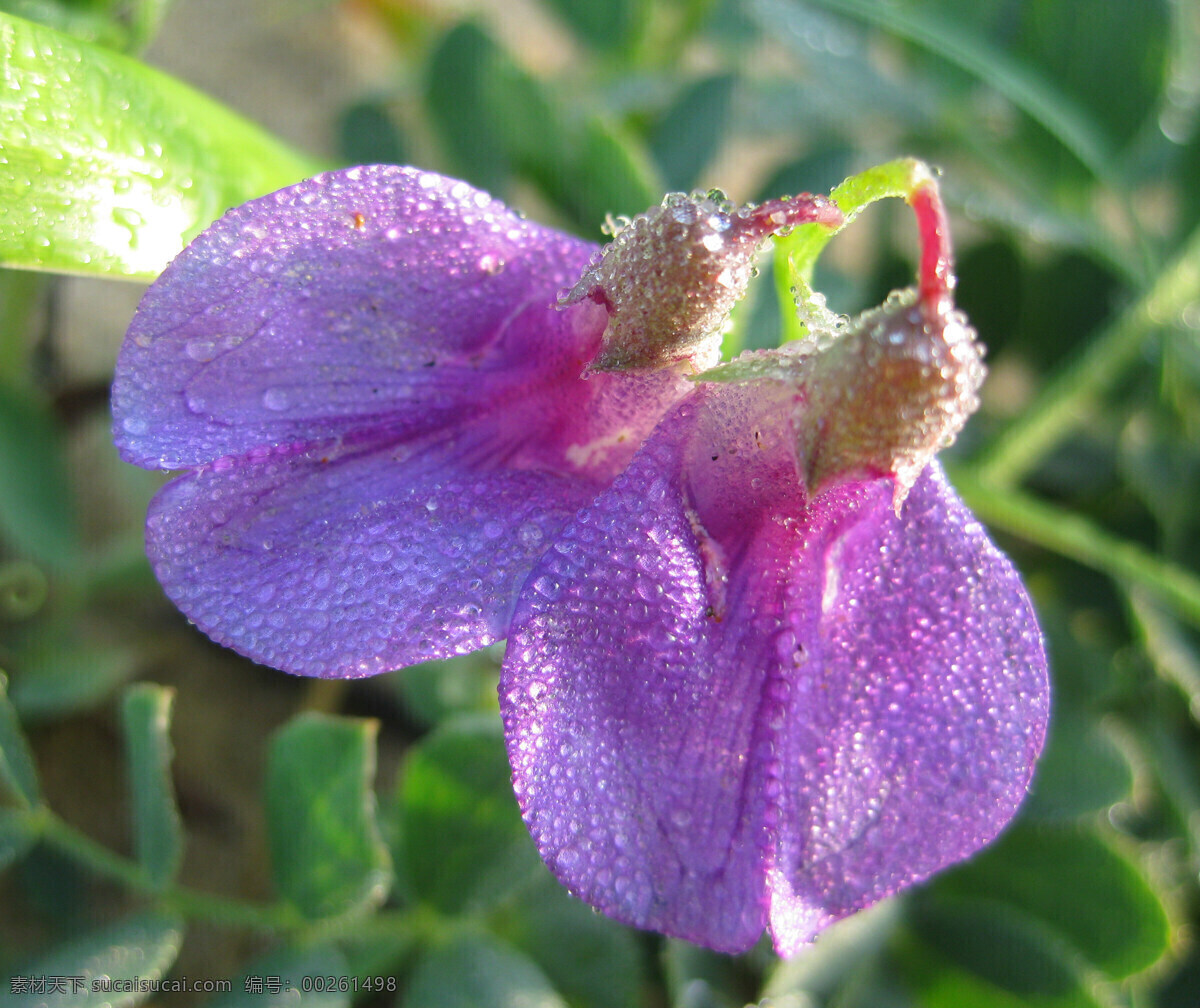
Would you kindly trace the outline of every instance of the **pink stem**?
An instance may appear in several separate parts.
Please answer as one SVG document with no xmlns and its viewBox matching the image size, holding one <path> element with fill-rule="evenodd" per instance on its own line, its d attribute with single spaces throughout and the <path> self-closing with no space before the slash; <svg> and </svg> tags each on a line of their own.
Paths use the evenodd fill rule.
<svg viewBox="0 0 1200 1008">
<path fill-rule="evenodd" d="M 931 180 L 919 183 L 914 189 L 909 200 L 917 219 L 921 246 L 921 255 L 918 278 L 921 302 L 925 312 L 932 317 L 940 316 L 950 309 L 955 281 L 948 223 L 945 208 L 935 183 Z"/>
</svg>

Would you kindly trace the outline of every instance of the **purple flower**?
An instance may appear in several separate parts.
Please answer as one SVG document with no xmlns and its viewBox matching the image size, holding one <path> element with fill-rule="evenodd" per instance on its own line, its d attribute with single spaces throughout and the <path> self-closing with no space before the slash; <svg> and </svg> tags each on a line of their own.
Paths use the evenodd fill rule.
<svg viewBox="0 0 1200 1008">
<path fill-rule="evenodd" d="M 1049 704 L 1040 631 L 1019 578 L 931 461 L 975 407 L 983 371 L 973 333 L 951 303 L 949 245 L 932 180 L 913 193 L 925 247 L 920 286 L 848 325 L 826 318 L 806 342 L 748 357 L 716 370 L 661 423 L 616 481 L 578 514 L 546 552 L 526 582 L 511 625 L 500 689 L 514 783 L 524 816 L 547 864 L 572 892 L 618 920 L 731 952 L 746 950 L 768 928 L 781 955 L 793 954 L 829 924 L 977 851 L 1010 820 L 1026 791 L 1043 740 Z"/>
<path fill-rule="evenodd" d="M 185 250 L 146 294 L 121 352 L 113 392 L 116 440 L 126 459 L 151 468 L 186 470 L 155 497 L 146 525 L 151 562 L 168 595 L 207 634 L 258 661 L 309 676 L 362 676 L 510 638 L 499 690 L 517 796 L 542 856 L 570 890 L 617 919 L 735 952 L 769 929 L 781 954 L 792 953 L 828 924 L 968 855 L 993 838 L 1017 810 L 1042 743 L 1049 700 L 1040 634 L 1020 579 L 948 485 L 934 457 L 974 410 L 983 369 L 973 331 L 952 305 L 949 242 L 933 182 L 921 176 L 910 195 L 924 244 L 919 287 L 848 323 L 810 304 L 807 340 L 714 367 L 722 331 L 766 236 L 802 222 L 840 227 L 838 207 L 813 196 L 737 209 L 716 196 L 678 196 L 618 227 L 604 250 L 526 221 L 467 184 L 408 169 L 372 166 L 324 175 L 231 211 Z"/>
<path fill-rule="evenodd" d="M 638 373 L 582 373 L 600 350 L 609 313 L 591 297 L 560 309 L 555 299 L 581 277 L 597 247 L 527 221 L 468 184 L 407 168 L 374 166 L 323 175 L 235 209 L 207 230 L 171 264 L 142 300 L 119 356 L 113 390 L 115 440 L 124 458 L 147 468 L 189 470 L 157 494 L 147 520 L 148 552 L 167 595 L 202 631 L 255 660 L 306 676 L 361 676 L 471 650 L 504 637 L 517 589 L 550 540 L 623 469 L 664 411 L 691 389 L 682 374 L 695 368 L 686 347 Z M 740 252 L 746 281 L 754 251 L 773 228 L 811 216 L 807 202 L 768 206 L 723 226 L 730 236 L 753 233 Z"/>
</svg>

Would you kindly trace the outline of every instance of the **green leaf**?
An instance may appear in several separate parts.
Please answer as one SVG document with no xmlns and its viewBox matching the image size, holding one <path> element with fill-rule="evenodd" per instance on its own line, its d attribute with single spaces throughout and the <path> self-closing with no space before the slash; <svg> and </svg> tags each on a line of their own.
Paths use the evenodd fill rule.
<svg viewBox="0 0 1200 1008">
<path fill-rule="evenodd" d="M 170 768 L 172 755 L 169 731 L 174 690 L 145 682 L 131 687 L 125 696 L 122 709 L 122 722 L 133 809 L 134 844 L 137 857 L 155 888 L 164 888 L 176 877 L 182 859 L 183 845 L 182 821 L 176 804 Z"/>
<path fill-rule="evenodd" d="M 338 148 L 346 163 L 357 165 L 376 164 L 406 164 L 407 160 L 403 139 L 385 104 L 378 101 L 361 101 L 350 106 L 341 113 L 337 124 L 339 141 Z"/>
<path fill-rule="evenodd" d="M 1039 763 L 1029 798 L 1022 813 L 1037 819 L 1064 820 L 1109 807 L 1129 795 L 1133 784 L 1133 772 L 1128 761 L 1101 723 L 1084 712 L 1059 705 L 1052 720 L 1046 746 Z"/>
<path fill-rule="evenodd" d="M 48 994 L 23 992 L 12 986 L 5 1003 L 12 1008 L 125 1008 L 147 1000 L 153 992 L 137 989 L 148 982 L 161 979 L 177 957 L 183 937 L 183 921 L 172 915 L 148 913 L 97 929 L 19 967 L 13 976 L 27 978 L 53 977 L 81 978 L 81 990 L 72 991 L 70 982 L 65 993 Z"/>
<path fill-rule="evenodd" d="M 492 647 L 445 659 L 435 660 L 408 667 L 397 675 L 385 677 L 383 684 L 397 692 L 409 713 L 424 726 L 430 727 L 458 714 L 472 712 L 494 712 L 497 707 L 497 683 L 501 650 Z"/>
<path fill-rule="evenodd" d="M 673 190 L 689 191 L 696 183 L 701 172 L 714 156 L 725 133 L 731 110 L 736 77 L 730 73 L 702 79 L 685 90 L 658 123 L 651 141 L 651 150 L 660 168 L 666 187 Z"/>
<path fill-rule="evenodd" d="M 1047 930 L 1010 908 L 974 901 L 924 899 L 914 902 L 910 910 L 913 933 L 901 950 L 900 964 L 921 1008 L 1088 1008 L 1111 1008 L 1092 995 L 1097 986 Z"/>
<path fill-rule="evenodd" d="M 151 280 L 194 235 L 230 207 L 310 175 L 317 167 L 259 128 L 174 79 L 132 59 L 10 15 L 0 14 L 0 198 L 7 211 L 0 221 L 0 265 Z"/>
<path fill-rule="evenodd" d="M 647 0 L 606 0 L 602 4 L 592 0 L 547 0 L 547 6 L 556 11 L 580 41 L 597 50 L 611 52 L 631 48 L 649 15 L 650 6 Z"/>
<path fill-rule="evenodd" d="M 0 784 L 25 807 L 34 807 L 40 803 L 41 797 L 34 761 L 18 720 L 16 710 L 7 695 L 7 678 L 0 672 Z"/>
<path fill-rule="evenodd" d="M 838 1004 L 848 1003 L 849 987 L 859 994 L 864 973 L 873 973 L 879 970 L 887 944 L 894 934 L 902 916 L 902 900 L 886 900 L 840 921 L 821 933 L 820 940 L 802 954 L 778 962 L 770 973 L 762 990 L 763 995 L 785 1003 L 788 998 L 804 1003 Z"/>
<path fill-rule="evenodd" d="M 571 215 L 582 234 L 595 235 L 609 215 L 633 216 L 660 202 L 662 197 L 662 187 L 645 152 L 637 142 L 616 124 L 602 117 L 593 117 L 586 122 L 576 157 L 561 178 L 564 184 L 558 192 L 559 202 Z"/>
<path fill-rule="evenodd" d="M 347 1008 L 353 1000 L 349 971 L 345 957 L 335 948 L 328 945 L 302 948 L 282 948 L 255 960 L 232 985 L 232 989 L 206 1003 L 206 1008 Z"/>
<path fill-rule="evenodd" d="M 514 950 L 488 937 L 464 934 L 428 954 L 418 963 L 401 1004 L 406 1008 L 567 1008 L 566 1003 L 555 991 L 546 977 L 531 961 Z"/>
<path fill-rule="evenodd" d="M 43 24 L 86 41 L 128 52 L 139 52 L 153 37 L 171 0 L 0 0 L 0 10 Z"/>
<path fill-rule="evenodd" d="M 502 191 L 512 170 L 510 141 L 498 124 L 497 104 L 512 100 L 494 91 L 492 78 L 499 76 L 514 77 L 521 72 L 482 29 L 469 22 L 456 25 L 442 40 L 433 53 L 428 73 L 427 102 L 432 121 L 442 143 L 460 174 L 475 185 L 493 192 Z"/>
<path fill-rule="evenodd" d="M 625 1008 L 638 1002 L 638 992 L 644 980 L 639 948 L 632 932 L 600 914 L 569 894 L 548 872 L 538 873 L 531 885 L 489 917 L 493 931 L 535 962 L 564 997 L 576 1008 Z"/>
<path fill-rule="evenodd" d="M 490 905 L 544 868 L 522 822 L 512 790 L 510 770 L 497 716 L 485 717 L 463 717 L 443 724 L 410 750 L 399 783 L 397 811 L 400 818 L 398 864 L 404 868 L 411 891 L 443 912 L 457 913 Z"/>
<path fill-rule="evenodd" d="M 106 645 L 94 640 L 80 639 L 75 619 L 65 616 L 39 623 L 37 629 L 14 654 L 15 667 L 19 673 L 14 679 L 11 692 L 12 701 L 24 718 L 31 720 L 57 717 L 91 707 L 105 699 L 134 673 L 136 663 L 133 649 L 122 645 Z"/>
<path fill-rule="evenodd" d="M 1148 967 L 1166 951 L 1171 933 L 1162 903 L 1136 867 L 1090 829 L 1061 826 L 1017 824 L 1001 840 L 964 866 L 940 878 L 936 889 L 971 901 L 1002 903 L 1057 934 L 1062 942 L 1112 978 L 1118 980 Z"/>
<path fill-rule="evenodd" d="M 319 918 L 376 907 L 387 895 L 391 879 L 390 861 L 379 834 L 372 783 L 374 774 L 376 723 L 308 713 L 297 716 L 276 733 L 269 749 L 266 789 L 266 805 L 268 834 L 277 891 L 310 917 Z"/>
<path fill-rule="evenodd" d="M 72 565 L 78 557 L 79 539 L 60 431 L 47 407 L 23 392 L 0 385 L 0 531 L 18 550 L 37 560 L 59 567 Z M 0 220 L 0 254 L 3 246 L 3 230 L 15 215 L 10 212 Z"/>
</svg>

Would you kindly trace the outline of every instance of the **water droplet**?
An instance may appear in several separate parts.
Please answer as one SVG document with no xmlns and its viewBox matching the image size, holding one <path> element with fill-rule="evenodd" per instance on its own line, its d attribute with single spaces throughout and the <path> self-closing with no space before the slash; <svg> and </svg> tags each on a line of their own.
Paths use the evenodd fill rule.
<svg viewBox="0 0 1200 1008">
<path fill-rule="evenodd" d="M 267 409 L 273 411 L 282 411 L 287 409 L 290 404 L 290 399 L 286 390 L 276 387 L 268 388 L 263 394 L 262 399 L 263 406 Z"/>
</svg>

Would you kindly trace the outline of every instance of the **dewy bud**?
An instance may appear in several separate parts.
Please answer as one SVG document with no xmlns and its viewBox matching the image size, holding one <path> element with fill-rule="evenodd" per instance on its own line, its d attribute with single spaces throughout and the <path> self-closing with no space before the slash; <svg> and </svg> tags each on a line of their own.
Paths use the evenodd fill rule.
<svg viewBox="0 0 1200 1008">
<path fill-rule="evenodd" d="M 590 365 L 592 371 L 610 371 L 659 366 L 690 358 L 701 367 L 714 363 L 720 338 L 735 304 L 745 293 L 759 249 L 767 237 L 801 223 L 816 221 L 835 228 L 843 220 L 840 211 L 829 199 L 803 194 L 787 200 L 772 200 L 759 206 L 735 207 L 717 191 L 707 194 L 670 194 L 658 205 L 616 229 L 610 242 L 560 303 L 565 306 L 590 298 L 607 308 L 609 319 L 600 351 Z"/>
<path fill-rule="evenodd" d="M 982 362 L 983 349 L 965 315 L 954 307 L 952 292 L 955 283 L 946 217 L 933 178 L 917 186 L 910 198 L 918 223 L 922 246 L 919 286 L 893 293 L 881 307 L 863 313 L 828 341 L 829 334 L 810 336 L 821 348 L 806 359 L 804 410 L 798 424 L 798 456 L 808 493 L 814 496 L 830 485 L 853 477 L 891 475 L 896 479 L 894 503 L 897 512 L 921 472 L 937 452 L 950 444 L 979 404 L 978 391 L 987 372 Z"/>
<path fill-rule="evenodd" d="M 858 317 L 826 350 L 809 358 L 807 394 L 797 436 L 805 484 L 811 496 L 844 479 L 864 476 L 893 475 L 896 482 L 894 502 L 897 511 L 923 469 L 938 451 L 950 444 L 979 404 L 978 391 L 985 375 L 981 347 L 964 314 L 954 309 L 933 314 L 914 287 L 892 294 L 885 304 Z"/>
</svg>

